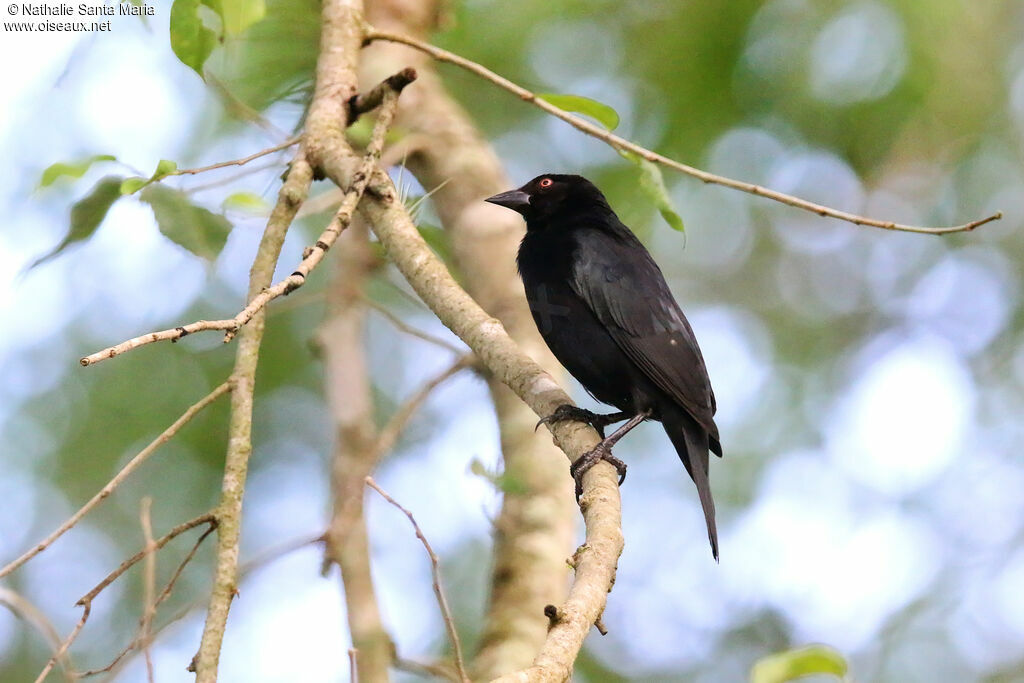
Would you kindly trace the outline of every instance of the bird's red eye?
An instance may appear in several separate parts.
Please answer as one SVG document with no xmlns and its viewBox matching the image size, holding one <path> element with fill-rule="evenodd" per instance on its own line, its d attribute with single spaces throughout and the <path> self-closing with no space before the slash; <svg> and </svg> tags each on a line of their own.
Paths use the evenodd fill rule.
<svg viewBox="0 0 1024 683">
<path fill-rule="evenodd" d="M 547 189 L 553 185 L 553 181 L 549 178 L 543 178 L 538 183 L 539 187 L 543 189 Z"/>
</svg>

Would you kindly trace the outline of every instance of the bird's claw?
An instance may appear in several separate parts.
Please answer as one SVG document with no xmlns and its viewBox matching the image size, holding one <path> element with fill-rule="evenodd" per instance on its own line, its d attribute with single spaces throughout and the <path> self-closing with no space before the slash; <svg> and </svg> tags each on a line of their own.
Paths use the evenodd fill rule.
<svg viewBox="0 0 1024 683">
<path fill-rule="evenodd" d="M 542 424 L 549 425 L 560 422 L 571 421 L 583 422 L 593 427 L 604 439 L 604 429 L 607 424 L 602 418 L 604 417 L 593 412 L 570 404 L 562 404 L 551 414 L 539 420 L 535 427 L 535 432 Z"/>
<path fill-rule="evenodd" d="M 619 475 L 619 487 L 624 483 L 627 469 L 626 463 L 613 455 L 608 447 L 601 443 L 583 455 L 570 465 L 570 472 L 576 484 L 575 496 L 578 502 L 582 494 L 583 486 L 583 476 L 598 462 L 603 460 L 614 466 Z"/>
</svg>

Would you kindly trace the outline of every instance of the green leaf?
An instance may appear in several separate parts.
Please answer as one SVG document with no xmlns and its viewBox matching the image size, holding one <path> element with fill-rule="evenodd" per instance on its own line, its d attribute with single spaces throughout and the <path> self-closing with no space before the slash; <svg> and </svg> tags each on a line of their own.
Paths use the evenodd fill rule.
<svg viewBox="0 0 1024 683">
<path fill-rule="evenodd" d="M 159 184 L 153 184 L 146 187 L 139 196 L 141 200 L 151 205 L 161 233 L 174 242 L 200 257 L 211 260 L 215 259 L 223 248 L 233 226 L 227 219 L 204 208 L 192 204 L 184 193 Z"/>
<path fill-rule="evenodd" d="M 116 161 L 116 157 L 111 155 L 95 155 L 86 159 L 75 162 L 57 162 L 46 168 L 42 174 L 39 184 L 39 188 L 51 186 L 56 180 L 62 177 L 67 177 L 75 179 L 81 178 L 95 162 Z"/>
<path fill-rule="evenodd" d="M 237 192 L 230 195 L 222 201 L 222 208 L 228 209 L 260 214 L 265 213 L 268 207 L 267 204 L 261 196 L 248 192 Z"/>
<path fill-rule="evenodd" d="M 71 207 L 69 231 L 58 245 L 52 250 L 34 261 L 29 267 L 29 270 L 52 258 L 73 243 L 85 240 L 92 236 L 102 222 L 113 203 L 121 196 L 120 189 L 122 178 L 115 176 L 106 176 L 96 183 L 88 194 Z"/>
<path fill-rule="evenodd" d="M 177 171 L 177 164 L 173 161 L 163 159 L 158 162 L 158 165 L 154 173 L 150 178 L 150 182 L 157 181 Z"/>
<path fill-rule="evenodd" d="M 223 22 L 225 34 L 231 38 L 242 33 L 251 26 L 264 18 L 266 11 L 264 0 L 219 0 L 220 9 L 219 13 Z"/>
<path fill-rule="evenodd" d="M 582 114 L 594 119 L 610 132 L 619 126 L 620 118 L 616 110 L 610 106 L 595 100 L 580 95 L 544 93 L 536 95 L 537 97 L 563 110 Z"/>
<path fill-rule="evenodd" d="M 180 61 L 194 70 L 202 78 L 204 64 L 218 42 L 216 34 L 204 25 L 199 12 L 200 0 L 174 0 L 170 13 L 170 43 L 173 51 Z"/>
<path fill-rule="evenodd" d="M 685 233 L 684 223 L 674 206 L 666 186 L 659 166 L 630 151 L 620 150 L 620 155 L 637 165 L 640 171 L 640 188 L 658 210 L 665 222 L 675 230 Z"/>
<path fill-rule="evenodd" d="M 149 181 L 144 178 L 135 176 L 124 179 L 122 182 L 119 189 L 121 195 L 128 195 L 133 194 L 143 187 L 147 185 Z"/>
<path fill-rule="evenodd" d="M 750 683 L 783 683 L 809 675 L 820 674 L 831 674 L 843 679 L 848 669 L 847 663 L 840 653 L 829 647 L 822 645 L 813 645 L 767 656 L 757 661 L 751 671 Z"/>
</svg>

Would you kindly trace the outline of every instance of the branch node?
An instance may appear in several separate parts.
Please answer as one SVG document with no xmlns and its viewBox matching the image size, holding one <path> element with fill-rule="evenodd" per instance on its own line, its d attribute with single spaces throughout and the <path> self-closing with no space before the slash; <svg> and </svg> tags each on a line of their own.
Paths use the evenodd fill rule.
<svg viewBox="0 0 1024 683">
<path fill-rule="evenodd" d="M 556 606 L 552 604 L 547 604 L 543 611 L 545 616 L 549 619 L 549 629 L 555 626 L 563 620 L 564 616 Z"/>
<path fill-rule="evenodd" d="M 386 93 L 391 92 L 398 94 L 408 85 L 417 79 L 417 74 L 415 69 L 408 67 L 385 79 L 365 94 L 356 94 L 346 102 L 347 125 L 352 125 L 362 115 L 380 106 Z"/>
</svg>

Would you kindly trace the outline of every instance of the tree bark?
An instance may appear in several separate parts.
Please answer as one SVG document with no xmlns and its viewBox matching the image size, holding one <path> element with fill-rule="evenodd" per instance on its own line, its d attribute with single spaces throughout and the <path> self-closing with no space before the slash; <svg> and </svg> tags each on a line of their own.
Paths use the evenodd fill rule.
<svg viewBox="0 0 1024 683">
<path fill-rule="evenodd" d="M 431 194 L 431 199 L 450 238 L 456 263 L 468 292 L 484 310 L 501 321 L 511 337 L 561 383 L 565 375 L 540 338 L 529 313 L 515 267 L 515 255 L 523 233 L 522 220 L 510 213 L 494 210 L 481 199 L 512 187 L 497 158 L 463 109 L 447 93 L 429 58 L 417 51 L 392 43 L 377 43 L 366 48 L 361 68 L 362 82 L 369 85 L 407 65 L 415 67 L 420 78 L 400 98 L 397 124 L 408 133 L 402 149 L 407 155 L 407 166 Z M 529 665 L 545 640 L 548 622 L 543 612 L 545 605 L 561 603 L 569 586 L 566 558 L 571 552 L 576 515 L 565 459 L 544 431 L 534 432 L 537 416 L 500 381 L 493 378 L 488 381 L 499 425 L 505 473 L 522 487 L 519 492 L 505 494 L 496 526 L 490 601 L 479 650 L 472 665 L 473 678 L 488 679 Z M 374 27 L 425 36 L 434 29 L 440 8 L 434 0 L 375 0 L 367 5 L 368 19 Z"/>
</svg>

